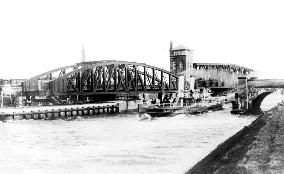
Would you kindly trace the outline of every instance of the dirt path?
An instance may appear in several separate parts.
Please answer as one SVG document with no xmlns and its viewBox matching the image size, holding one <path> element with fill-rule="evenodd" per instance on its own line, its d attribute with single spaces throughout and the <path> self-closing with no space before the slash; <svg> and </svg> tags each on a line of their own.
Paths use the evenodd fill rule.
<svg viewBox="0 0 284 174">
<path fill-rule="evenodd" d="M 247 174 L 262 173 L 273 174 L 284 173 L 284 104 L 281 104 L 266 113 L 258 118 L 250 125 L 239 132 L 220 145 L 211 153 L 187 172 L 187 174 L 198 173 L 242 173 Z"/>
</svg>

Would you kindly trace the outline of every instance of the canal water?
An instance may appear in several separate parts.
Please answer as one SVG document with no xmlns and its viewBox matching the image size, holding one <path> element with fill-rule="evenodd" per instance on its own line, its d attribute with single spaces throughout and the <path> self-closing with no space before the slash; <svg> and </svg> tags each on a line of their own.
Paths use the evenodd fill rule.
<svg viewBox="0 0 284 174">
<path fill-rule="evenodd" d="M 0 173 L 61 173 L 65 174 L 74 173 L 96 173 L 100 174 L 117 173 L 141 173 L 166 174 L 183 173 L 204 157 L 218 145 L 253 121 L 256 117 L 240 117 L 235 115 L 231 115 L 229 108 L 223 111 L 211 112 L 203 115 L 193 116 L 178 115 L 178 116 L 166 118 L 160 118 L 150 121 L 139 121 L 138 115 L 118 115 L 114 117 L 107 117 L 70 121 L 56 120 L 52 121 L 36 120 L 24 120 L 5 123 L 0 123 Z"/>
</svg>

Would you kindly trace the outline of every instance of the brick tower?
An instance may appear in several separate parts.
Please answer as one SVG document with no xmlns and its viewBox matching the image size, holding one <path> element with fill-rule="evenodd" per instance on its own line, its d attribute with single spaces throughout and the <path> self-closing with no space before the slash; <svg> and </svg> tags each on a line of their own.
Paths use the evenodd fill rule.
<svg viewBox="0 0 284 174">
<path fill-rule="evenodd" d="M 170 44 L 170 72 L 178 74 L 184 71 L 185 71 L 186 75 L 190 75 L 192 73 L 190 72 L 193 67 L 193 58 L 192 54 L 193 50 L 191 50 L 182 45 L 178 46 L 173 48 L 173 45 L 171 41 Z"/>
</svg>

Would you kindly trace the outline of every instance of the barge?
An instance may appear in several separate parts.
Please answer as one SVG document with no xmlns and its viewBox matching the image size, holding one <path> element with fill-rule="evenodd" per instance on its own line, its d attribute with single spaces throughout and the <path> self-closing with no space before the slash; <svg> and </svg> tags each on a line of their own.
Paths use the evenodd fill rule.
<svg viewBox="0 0 284 174">
<path fill-rule="evenodd" d="M 157 117 L 170 117 L 175 115 L 174 112 L 182 109 L 182 107 L 178 106 L 174 106 L 158 105 L 152 105 L 154 106 L 144 107 L 139 107 L 139 116 L 140 116 L 146 113 L 150 115 L 152 118 Z"/>
<path fill-rule="evenodd" d="M 138 112 L 139 110 L 139 116 L 140 116 L 146 113 L 147 114 L 151 116 L 152 118 L 159 117 L 171 117 L 176 115 L 179 114 L 193 115 L 202 114 L 208 112 L 209 110 L 216 111 L 224 109 L 222 108 L 223 104 L 221 103 L 216 103 L 218 104 L 213 104 L 209 106 L 199 106 L 201 105 L 195 106 L 190 106 L 186 107 L 178 106 L 167 105 L 169 106 L 163 105 L 157 105 L 146 107 L 139 107 Z"/>
</svg>

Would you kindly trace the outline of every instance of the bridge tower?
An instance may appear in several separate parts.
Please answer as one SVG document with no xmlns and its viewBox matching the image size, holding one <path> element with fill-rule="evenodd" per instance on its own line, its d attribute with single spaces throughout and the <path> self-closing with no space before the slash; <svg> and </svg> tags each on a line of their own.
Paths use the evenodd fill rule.
<svg viewBox="0 0 284 174">
<path fill-rule="evenodd" d="M 187 75 L 191 74 L 191 70 L 193 69 L 193 55 L 192 57 L 193 50 L 189 49 L 186 47 L 182 45 L 180 45 L 176 47 L 173 48 L 173 44 L 174 43 L 170 42 L 170 72 L 178 74 L 184 71 L 185 71 Z"/>
</svg>

